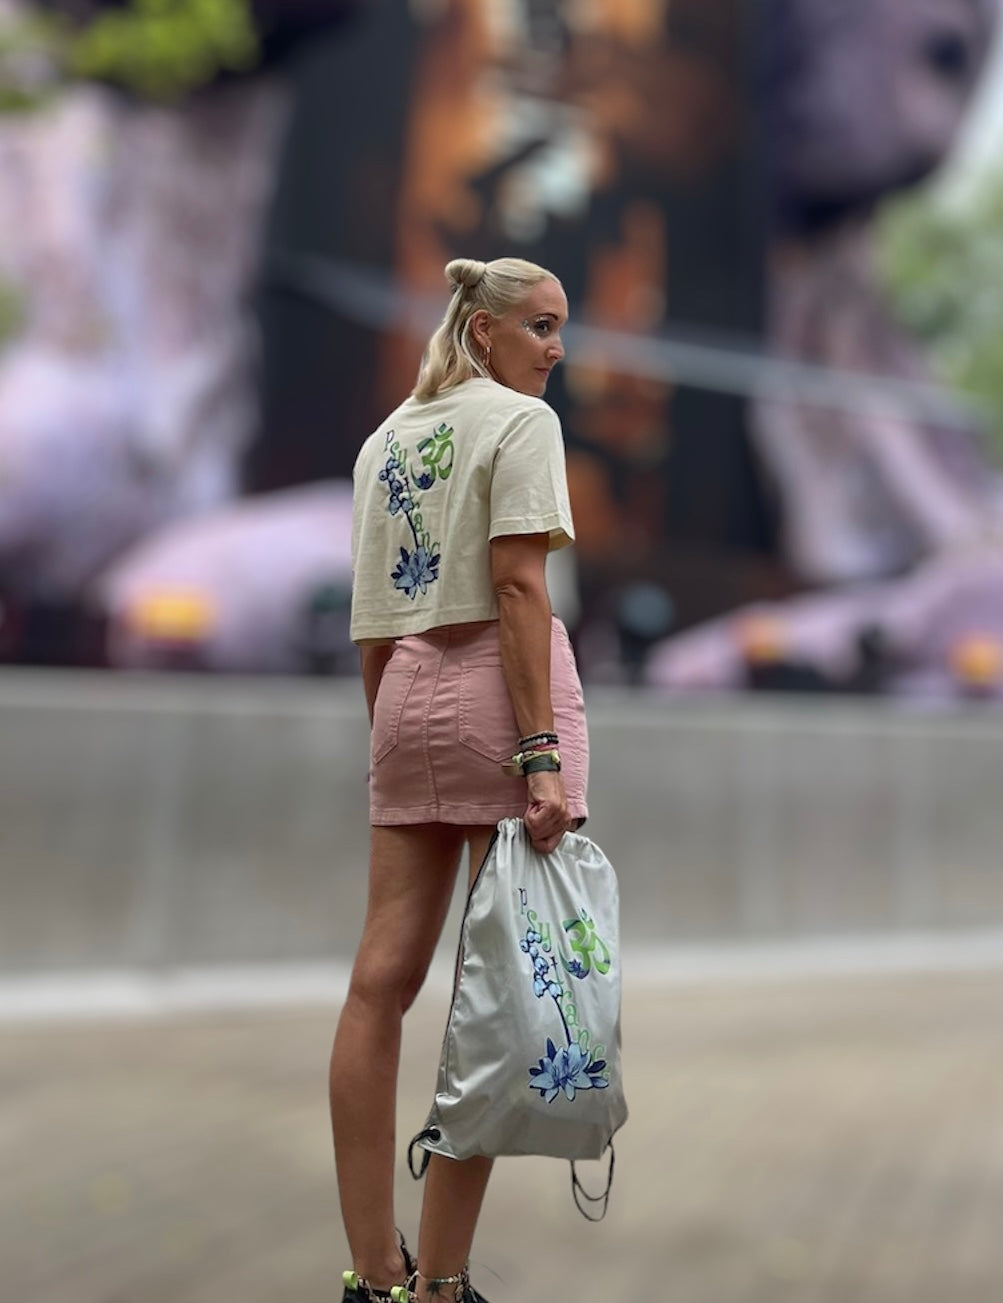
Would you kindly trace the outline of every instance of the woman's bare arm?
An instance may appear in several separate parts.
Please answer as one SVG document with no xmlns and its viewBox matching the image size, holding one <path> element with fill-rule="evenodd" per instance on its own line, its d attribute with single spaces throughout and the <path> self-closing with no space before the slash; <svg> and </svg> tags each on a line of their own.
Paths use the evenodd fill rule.
<svg viewBox="0 0 1003 1303">
<path fill-rule="evenodd" d="M 502 665 L 518 728 L 522 737 L 555 727 L 550 689 L 551 607 L 545 579 L 545 565 L 549 537 L 544 533 L 529 535 L 506 535 L 491 541 L 491 573 L 499 607 L 499 636 Z M 562 774 L 541 771 L 527 776 L 529 802 L 524 820 L 534 848 L 545 853 L 554 849 L 570 823 Z"/>
</svg>

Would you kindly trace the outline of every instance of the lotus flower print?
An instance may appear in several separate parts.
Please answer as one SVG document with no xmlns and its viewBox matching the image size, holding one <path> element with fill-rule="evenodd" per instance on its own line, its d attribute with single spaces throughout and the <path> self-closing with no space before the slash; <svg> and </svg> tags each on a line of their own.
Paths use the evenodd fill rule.
<svg viewBox="0 0 1003 1303">
<path fill-rule="evenodd" d="M 404 546 L 400 546 L 400 559 L 390 575 L 394 588 L 413 601 L 420 595 L 426 594 L 430 585 L 438 580 L 441 556 L 437 544 L 432 544 L 407 467 L 406 455 L 391 430 L 386 437 L 389 454 L 378 474 L 378 479 L 387 489 L 387 509 L 391 517 L 402 517 L 407 523 L 414 545 L 411 550 Z M 436 483 L 436 471 L 427 469 L 413 476 L 416 487 L 423 492 L 429 489 Z"/>
<path fill-rule="evenodd" d="M 542 931 L 535 921 L 526 930 L 518 945 L 532 965 L 531 976 L 534 994 L 539 1000 L 547 996 L 552 998 L 564 1032 L 566 1044 L 558 1048 L 550 1037 L 546 1043 L 546 1053 L 529 1072 L 531 1089 L 538 1091 L 545 1102 L 550 1103 L 562 1096 L 572 1102 L 579 1091 L 604 1088 L 609 1085 L 607 1064 L 601 1045 L 589 1050 L 589 1033 L 578 1027 L 574 1004 L 569 1004 L 566 1014 L 563 1002 L 570 994 L 560 980 L 557 959 L 553 953 L 549 927 Z M 577 959 L 569 961 L 562 957 L 561 963 L 571 976 L 583 981 L 589 975 L 585 966 Z"/>
<path fill-rule="evenodd" d="M 608 1081 L 602 1074 L 607 1065 L 603 1059 L 589 1061 L 589 1057 L 579 1044 L 575 1043 L 558 1049 L 548 1037 L 545 1057 L 540 1059 L 537 1067 L 529 1069 L 531 1078 L 531 1089 L 537 1089 L 546 1102 L 551 1103 L 562 1091 L 568 1100 L 573 1101 L 578 1090 L 608 1087 Z"/>
<path fill-rule="evenodd" d="M 429 585 L 438 578 L 439 555 L 429 556 L 425 548 L 419 545 L 410 555 L 404 547 L 400 548 L 401 560 L 390 576 L 395 582 L 395 587 L 402 590 L 413 600 L 419 591 L 423 594 L 427 591 Z"/>
</svg>

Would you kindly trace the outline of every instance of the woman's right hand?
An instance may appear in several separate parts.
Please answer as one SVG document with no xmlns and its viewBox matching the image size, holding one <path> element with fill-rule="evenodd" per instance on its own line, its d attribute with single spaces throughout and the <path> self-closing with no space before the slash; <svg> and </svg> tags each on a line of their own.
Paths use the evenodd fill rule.
<svg viewBox="0 0 1003 1303">
<path fill-rule="evenodd" d="M 563 776 L 560 772 L 542 771 L 529 774 L 526 778 L 529 799 L 524 819 L 525 826 L 533 847 L 537 852 L 545 854 L 554 850 L 571 825 Z"/>
</svg>

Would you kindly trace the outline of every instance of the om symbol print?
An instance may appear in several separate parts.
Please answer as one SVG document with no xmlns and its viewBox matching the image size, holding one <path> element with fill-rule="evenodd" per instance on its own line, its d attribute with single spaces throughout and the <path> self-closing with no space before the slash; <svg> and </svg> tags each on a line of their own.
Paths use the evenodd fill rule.
<svg viewBox="0 0 1003 1303">
<path fill-rule="evenodd" d="M 434 431 L 432 436 L 422 439 L 417 445 L 416 450 L 420 457 L 424 470 L 417 474 L 412 471 L 417 487 L 423 490 L 431 488 L 437 478 L 444 481 L 449 478 L 453 465 L 454 449 L 452 440 L 454 432 L 453 428 L 441 423 Z"/>
<path fill-rule="evenodd" d="M 609 972 L 611 965 L 611 954 L 609 948 L 596 931 L 594 921 L 582 908 L 577 918 L 564 921 L 563 928 L 567 935 L 574 958 L 569 962 L 562 952 L 561 960 L 565 969 L 571 976 L 583 978 L 594 968 L 598 974 L 604 975 Z"/>
</svg>

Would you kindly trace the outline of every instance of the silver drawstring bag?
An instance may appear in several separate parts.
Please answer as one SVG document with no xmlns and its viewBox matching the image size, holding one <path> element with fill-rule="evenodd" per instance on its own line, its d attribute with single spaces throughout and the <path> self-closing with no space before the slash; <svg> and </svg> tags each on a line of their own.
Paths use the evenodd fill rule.
<svg viewBox="0 0 1003 1303">
<path fill-rule="evenodd" d="M 614 869 L 601 849 L 584 834 L 566 833 L 555 851 L 545 856 L 534 851 L 521 819 L 502 819 L 468 896 L 460 938 L 453 997 L 440 1058 L 434 1102 L 425 1125 L 410 1144 L 409 1163 L 416 1179 L 423 1175 L 431 1152 L 462 1160 L 473 1156 L 540 1155 L 572 1160 L 572 1189 L 578 1209 L 590 1216 L 580 1199 L 603 1205 L 595 1221 L 605 1214 L 613 1172 L 612 1137 L 627 1118 L 620 1063 L 620 971 L 618 887 Z M 598 1196 L 585 1193 L 575 1171 L 574 1160 L 599 1159 L 610 1148 L 607 1188 Z M 414 1149 L 426 1150 L 417 1170 Z"/>
</svg>

